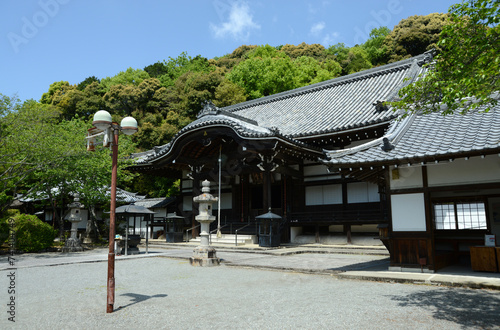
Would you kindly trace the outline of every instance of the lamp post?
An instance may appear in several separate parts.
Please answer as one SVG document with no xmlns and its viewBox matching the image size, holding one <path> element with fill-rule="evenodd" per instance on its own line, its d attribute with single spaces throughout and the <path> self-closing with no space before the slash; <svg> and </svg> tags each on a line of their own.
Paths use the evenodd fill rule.
<svg viewBox="0 0 500 330">
<path fill-rule="evenodd" d="M 112 156 L 111 194 L 110 207 L 110 218 L 109 241 L 108 263 L 107 286 L 107 313 L 112 313 L 114 308 L 115 288 L 114 270 L 115 266 L 115 254 L 114 250 L 115 232 L 116 194 L 117 171 L 118 137 L 120 131 L 127 135 L 133 135 L 138 129 L 137 121 L 132 117 L 124 117 L 120 125 L 112 121 L 111 115 L 106 110 L 100 110 L 95 113 L 92 124 L 101 132 L 104 134 L 104 146 L 111 142 Z"/>
</svg>

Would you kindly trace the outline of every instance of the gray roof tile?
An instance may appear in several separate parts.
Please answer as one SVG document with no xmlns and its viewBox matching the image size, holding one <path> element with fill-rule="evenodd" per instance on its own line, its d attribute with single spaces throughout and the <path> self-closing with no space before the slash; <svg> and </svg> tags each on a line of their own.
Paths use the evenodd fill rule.
<svg viewBox="0 0 500 330">
<path fill-rule="evenodd" d="M 444 116 L 439 113 L 414 115 L 414 122 L 394 122 L 393 125 L 408 125 L 407 130 L 395 141 L 391 141 L 395 148 L 387 152 L 381 149 L 382 140 L 369 143 L 350 150 L 346 150 L 341 153 L 335 152 L 327 152 L 328 159 L 327 164 L 332 165 L 347 166 L 351 164 L 372 163 L 382 163 L 413 162 L 433 159 L 435 157 L 452 157 L 465 156 L 471 152 L 478 152 L 491 153 L 500 152 L 500 105 L 496 105 L 488 112 L 483 112 L 484 107 L 464 115 L 456 114 Z"/>
</svg>

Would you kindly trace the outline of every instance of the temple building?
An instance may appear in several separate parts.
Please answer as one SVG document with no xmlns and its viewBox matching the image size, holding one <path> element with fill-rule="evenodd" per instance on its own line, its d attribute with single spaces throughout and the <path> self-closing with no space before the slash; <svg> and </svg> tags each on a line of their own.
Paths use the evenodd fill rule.
<svg viewBox="0 0 500 330">
<path fill-rule="evenodd" d="M 139 155 L 132 169 L 143 173 L 181 178 L 181 195 L 177 213 L 181 214 L 195 226 L 196 206 L 192 197 L 199 195 L 201 182 L 206 179 L 213 183 L 212 191 L 217 192 L 220 179 L 220 221 L 223 226 L 254 223 L 255 217 L 270 211 L 281 216 L 281 242 L 306 242 L 327 243 L 345 239 L 346 244 L 368 238 L 372 244 L 385 244 L 391 253 L 391 267 L 423 267 L 432 271 L 444 265 L 441 255 L 446 255 L 446 263 L 457 262 L 470 244 L 476 244 L 487 233 L 500 233 L 500 157 L 500 109 L 496 108 L 487 113 L 475 112 L 465 116 L 421 115 L 417 113 L 401 119 L 401 114 L 386 104 L 397 98 L 399 90 L 417 79 L 432 58 L 430 52 L 412 58 L 304 87 L 222 108 L 207 102 L 197 119 L 179 131 L 169 143 Z"/>
</svg>

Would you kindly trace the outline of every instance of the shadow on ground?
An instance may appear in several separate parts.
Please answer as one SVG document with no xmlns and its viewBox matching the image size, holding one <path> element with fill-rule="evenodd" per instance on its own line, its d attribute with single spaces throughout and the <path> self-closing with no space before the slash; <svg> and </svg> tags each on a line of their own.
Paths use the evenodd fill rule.
<svg viewBox="0 0 500 330">
<path fill-rule="evenodd" d="M 433 313 L 433 317 L 438 320 L 443 320 L 455 323 L 463 327 L 486 328 L 497 328 L 500 324 L 500 296 L 497 292 L 493 292 L 480 290 L 468 290 L 470 289 L 456 290 L 443 289 L 435 291 L 421 291 L 413 293 L 403 297 L 392 297 L 391 299 L 399 302 L 399 305 L 403 307 L 416 307 L 429 310 Z"/>
<path fill-rule="evenodd" d="M 127 296 L 132 298 L 130 303 L 126 305 L 122 306 L 120 306 L 115 310 L 120 310 L 141 302 L 154 298 L 163 298 L 169 296 L 166 294 L 158 294 L 150 296 L 146 295 L 131 293 L 124 293 L 126 294 L 121 294 L 121 296 Z"/>
<path fill-rule="evenodd" d="M 364 262 L 356 263 L 334 268 L 330 268 L 327 270 L 344 272 L 349 271 L 355 271 L 368 270 L 372 271 L 377 270 L 387 270 L 389 266 L 390 262 L 390 258 L 384 258 L 386 259 L 375 260 Z"/>
</svg>

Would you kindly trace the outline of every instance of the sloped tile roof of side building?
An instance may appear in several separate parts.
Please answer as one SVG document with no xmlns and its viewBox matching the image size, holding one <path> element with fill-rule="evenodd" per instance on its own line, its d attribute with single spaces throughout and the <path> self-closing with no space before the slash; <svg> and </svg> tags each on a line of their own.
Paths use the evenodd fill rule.
<svg viewBox="0 0 500 330">
<path fill-rule="evenodd" d="M 455 114 L 444 116 L 438 112 L 429 114 L 415 113 L 402 120 L 395 120 L 392 124 L 386 135 L 374 141 L 349 149 L 325 152 L 328 158 L 324 163 L 333 167 L 338 166 L 375 165 L 388 164 L 408 164 L 445 161 L 458 157 L 466 157 L 486 155 L 500 152 L 500 106 L 496 105 L 486 112 L 484 107 L 478 108 L 465 115 Z"/>
</svg>

